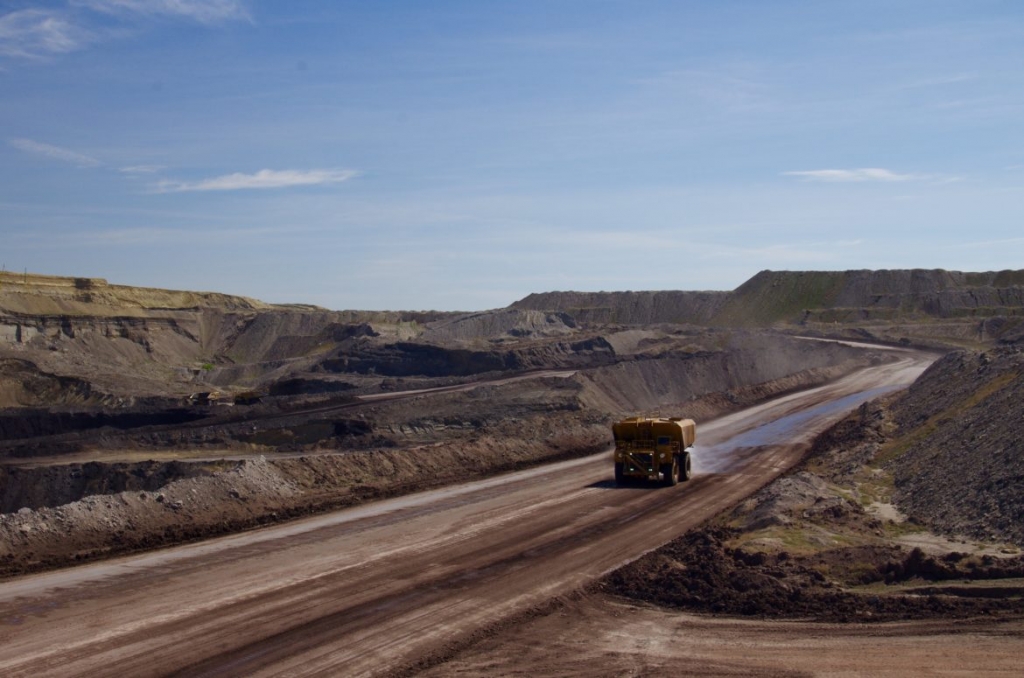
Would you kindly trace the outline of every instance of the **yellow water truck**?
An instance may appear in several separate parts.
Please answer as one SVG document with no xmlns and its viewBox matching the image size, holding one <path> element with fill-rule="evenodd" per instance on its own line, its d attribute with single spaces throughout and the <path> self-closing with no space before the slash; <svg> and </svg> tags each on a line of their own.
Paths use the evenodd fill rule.
<svg viewBox="0 0 1024 678">
<path fill-rule="evenodd" d="M 616 483 L 622 485 L 631 480 L 660 480 L 666 487 L 691 478 L 691 462 L 689 448 L 693 446 L 696 438 L 695 422 L 690 419 L 670 418 L 632 417 L 613 424 L 612 428 L 615 439 L 614 470 Z"/>
</svg>

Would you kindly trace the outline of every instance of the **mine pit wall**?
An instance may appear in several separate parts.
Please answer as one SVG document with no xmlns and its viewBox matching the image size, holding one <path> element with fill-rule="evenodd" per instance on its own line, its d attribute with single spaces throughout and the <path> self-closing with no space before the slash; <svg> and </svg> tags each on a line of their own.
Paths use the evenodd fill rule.
<svg viewBox="0 0 1024 678">
<path fill-rule="evenodd" d="M 102 404 L 105 399 L 104 394 L 97 392 L 88 381 L 72 377 L 63 377 L 47 373 L 41 370 L 32 362 L 25 360 L 0 358 L 0 407 L 28 407 L 40 405 L 45 402 L 69 405 Z M 6 439 L 6 434 L 0 429 L 0 439 Z"/>
<path fill-rule="evenodd" d="M 126 338 L 145 347 L 150 343 L 149 335 L 164 332 L 176 342 L 184 341 L 190 344 L 198 344 L 196 320 L 191 313 L 178 312 L 144 317 L 122 316 L 79 317 L 73 316 L 28 316 L 21 318 L 0 315 L 0 341 L 9 344 L 27 344 L 34 339 L 51 343 L 72 339 L 79 335 L 92 333 L 107 338 Z"/>
<path fill-rule="evenodd" d="M 581 400 L 585 406 L 616 414 L 645 412 L 669 405 L 678 406 L 700 397 L 763 385 L 766 399 L 776 392 L 770 385 L 780 380 L 794 389 L 838 377 L 870 362 L 884 360 L 883 356 L 845 345 L 829 342 L 812 342 L 776 335 L 736 333 L 729 340 L 728 350 L 621 363 L 588 371 L 582 376 L 585 386 Z"/>
<path fill-rule="evenodd" d="M 639 291 L 635 292 L 561 292 L 535 293 L 511 305 L 512 309 L 565 312 L 575 322 L 601 324 L 618 323 L 632 325 L 648 325 L 658 323 L 680 323 L 709 324 L 730 297 L 731 292 L 655 291 Z"/>
<path fill-rule="evenodd" d="M 58 388 L 23 389 L 17 392 L 0 389 L 0 407 L 21 407 L 88 404 L 97 405 L 131 394 L 166 395 L 169 389 L 187 393 L 194 375 L 190 370 L 204 352 L 196 335 L 199 331 L 193 314 L 185 312 L 168 312 L 158 316 L 143 317 L 125 316 L 113 317 L 50 316 L 14 317 L 0 313 L 0 374 L 38 383 L 75 380 L 85 384 L 94 393 L 83 399 L 80 389 L 74 391 Z M 126 374 L 132 374 L 130 384 L 125 384 Z"/>
<path fill-rule="evenodd" d="M 178 479 L 209 475 L 223 469 L 224 464 L 145 461 L 140 463 L 108 463 L 92 462 L 30 468 L 0 466 L 0 513 L 12 513 L 27 507 L 33 509 L 65 505 L 92 495 L 112 495 L 122 492 L 155 491 Z"/>
<path fill-rule="evenodd" d="M 121 395 L 137 394 L 182 396 L 194 391 L 244 384 L 253 384 L 287 377 L 292 369 L 312 366 L 323 353 L 341 344 L 379 336 L 412 337 L 422 332 L 422 324 L 453 315 L 444 313 L 327 311 L 323 309 L 232 305 L 236 310 L 206 307 L 117 307 L 37 295 L 14 299 L 10 293 L 0 293 L 0 361 L 13 360 L 31 364 L 41 379 L 61 379 L 65 373 L 87 381 L 98 394 Z M 8 392 L 0 383 L 0 407 L 49 406 L 60 404 L 83 404 L 78 396 L 65 401 L 60 389 L 37 394 L 30 391 Z M 123 381 L 126 374 L 133 375 L 129 386 Z M 6 371 L 0 364 L 0 376 Z"/>
<path fill-rule="evenodd" d="M 564 312 L 580 323 L 647 325 L 654 323 L 691 323 L 711 327 L 822 326 L 853 326 L 889 322 L 913 337 L 932 335 L 940 343 L 963 341 L 960 334 L 967 334 L 966 341 L 984 341 L 1001 336 L 976 330 L 987 319 L 1019 321 L 1024 313 L 1024 270 L 977 273 L 919 269 L 871 271 L 762 271 L 731 292 L 638 291 L 634 292 L 556 292 L 533 294 L 513 304 L 511 308 Z"/>
<path fill-rule="evenodd" d="M 471 427 L 464 435 L 432 444 L 360 450 L 339 454 L 271 459 L 256 457 L 239 463 L 223 462 L 220 473 L 209 464 L 168 463 L 60 465 L 43 469 L 7 471 L 0 523 L 0 577 L 228 533 L 307 514 L 598 452 L 610 445 L 608 423 L 621 411 L 662 407 L 685 408 L 683 414 L 704 420 L 788 391 L 817 385 L 882 358 L 876 354 L 834 344 L 740 336 L 733 340 L 733 355 L 694 354 L 676 359 L 656 359 L 587 371 L 565 385 L 575 399 L 529 414 L 529 406 L 513 419 Z M 714 390 L 716 382 L 729 388 Z M 618 392 L 625 388 L 631 401 Z M 528 392 L 519 399 L 529 403 Z M 429 397 L 421 406 L 431 408 Z"/>
<path fill-rule="evenodd" d="M 128 429 L 147 426 L 184 424 L 206 417 L 204 410 L 164 407 L 151 412 L 129 411 L 98 411 L 86 410 L 74 412 L 51 411 L 41 408 L 25 408 L 14 410 L 0 411 L 0 440 L 6 441 L 92 430 L 107 427 L 118 429 Z"/>
<path fill-rule="evenodd" d="M 967 318 L 920 323 L 904 322 L 885 322 L 863 321 L 854 326 L 809 320 L 801 329 L 802 334 L 824 336 L 859 341 L 878 342 L 903 345 L 926 350 L 946 351 L 957 348 L 977 348 L 1018 343 L 1024 340 L 1024 314 L 1013 317 Z"/>
<path fill-rule="evenodd" d="M 573 338 L 511 348 L 466 348 L 407 342 L 400 342 L 374 347 L 364 347 L 359 353 L 347 354 L 320 361 L 318 368 L 330 373 L 346 374 L 377 375 L 394 378 L 422 377 L 437 378 L 460 378 L 537 369 L 579 369 L 614 363 L 616 359 L 612 346 L 602 337 L 592 336 L 588 338 Z"/>
</svg>

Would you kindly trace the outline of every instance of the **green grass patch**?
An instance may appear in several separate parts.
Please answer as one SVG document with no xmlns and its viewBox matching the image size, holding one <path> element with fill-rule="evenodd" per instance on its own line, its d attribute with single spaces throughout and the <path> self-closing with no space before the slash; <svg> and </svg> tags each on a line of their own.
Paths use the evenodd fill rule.
<svg viewBox="0 0 1024 678">
<path fill-rule="evenodd" d="M 898 523 L 897 522 L 885 521 L 882 528 L 886 539 L 897 539 L 904 536 L 929 532 L 928 528 L 910 520 Z"/>
<path fill-rule="evenodd" d="M 879 563 L 873 560 L 860 560 L 856 561 L 845 561 L 841 563 L 819 564 L 813 565 L 812 569 L 816 570 L 828 579 L 838 582 L 845 587 L 852 586 L 860 586 L 862 582 L 875 580 L 879 578 L 878 572 Z"/>
<path fill-rule="evenodd" d="M 854 480 L 858 502 L 865 507 L 875 503 L 890 503 L 895 490 L 895 482 L 893 476 L 887 472 L 878 473 L 878 469 L 871 467 L 865 467 L 864 471 L 857 476 Z"/>
<path fill-rule="evenodd" d="M 775 550 L 753 542 L 761 540 L 771 540 L 779 545 L 777 550 L 783 550 L 793 555 L 809 555 L 836 548 L 862 545 L 876 540 L 857 534 L 849 534 L 841 532 L 826 532 L 806 524 L 795 524 L 787 526 L 775 526 L 751 532 L 744 533 L 730 542 L 729 546 L 751 551 L 760 551 L 767 552 Z"/>
</svg>

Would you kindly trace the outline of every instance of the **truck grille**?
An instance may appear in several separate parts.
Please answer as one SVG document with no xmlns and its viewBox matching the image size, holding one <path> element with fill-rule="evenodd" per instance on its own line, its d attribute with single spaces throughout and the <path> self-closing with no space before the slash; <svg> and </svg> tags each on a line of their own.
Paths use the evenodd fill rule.
<svg viewBox="0 0 1024 678">
<path fill-rule="evenodd" d="M 649 453 L 633 453 L 627 457 L 627 471 L 642 471 L 646 472 L 649 469 L 653 469 L 653 455 Z"/>
</svg>

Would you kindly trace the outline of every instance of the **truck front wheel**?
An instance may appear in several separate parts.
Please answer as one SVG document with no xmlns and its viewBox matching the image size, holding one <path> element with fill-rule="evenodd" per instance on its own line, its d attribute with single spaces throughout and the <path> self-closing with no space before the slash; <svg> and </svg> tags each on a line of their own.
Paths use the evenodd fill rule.
<svg viewBox="0 0 1024 678">
<path fill-rule="evenodd" d="M 677 483 L 679 475 L 679 469 L 677 460 L 673 459 L 673 463 L 660 465 L 664 486 L 673 486 Z"/>
<path fill-rule="evenodd" d="M 680 480 L 685 481 L 689 480 L 692 474 L 691 461 L 691 456 L 688 452 L 683 454 L 683 460 L 680 469 Z"/>
<path fill-rule="evenodd" d="M 625 484 L 624 464 L 621 462 L 616 462 L 614 465 L 614 475 L 616 484 L 621 486 Z"/>
</svg>

